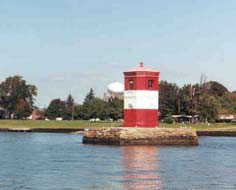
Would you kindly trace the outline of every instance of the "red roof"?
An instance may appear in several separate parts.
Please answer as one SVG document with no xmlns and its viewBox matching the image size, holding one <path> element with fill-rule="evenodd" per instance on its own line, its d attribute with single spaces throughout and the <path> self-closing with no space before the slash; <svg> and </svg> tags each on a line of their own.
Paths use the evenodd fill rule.
<svg viewBox="0 0 236 190">
<path fill-rule="evenodd" d="M 142 61 L 139 66 L 135 69 L 129 70 L 125 72 L 159 72 L 159 71 L 152 69 L 151 69 L 144 67 L 144 63 Z"/>
</svg>

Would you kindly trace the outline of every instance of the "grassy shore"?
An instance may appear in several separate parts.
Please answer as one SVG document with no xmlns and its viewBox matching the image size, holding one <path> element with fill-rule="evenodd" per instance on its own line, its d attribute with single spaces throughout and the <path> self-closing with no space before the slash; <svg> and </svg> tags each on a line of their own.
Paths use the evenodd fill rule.
<svg viewBox="0 0 236 190">
<path fill-rule="evenodd" d="M 160 126 L 162 128 L 190 128 L 195 130 L 202 131 L 208 130 L 213 131 L 217 130 L 218 131 L 222 130 L 223 131 L 236 131 L 236 124 L 228 123 L 214 123 L 208 124 L 204 123 L 192 124 L 167 124 L 161 123 Z"/>
<path fill-rule="evenodd" d="M 73 129 L 92 128 L 112 127 L 122 126 L 121 125 L 121 123 L 111 122 L 97 122 L 97 123 L 86 121 L 48 121 L 40 120 L 36 121 L 26 120 L 0 120 L 0 128 L 28 128 L 32 129 L 37 128 L 56 129 L 58 128 Z"/>
<path fill-rule="evenodd" d="M 28 128 L 32 129 L 36 128 L 57 129 L 57 128 L 70 129 L 75 129 L 92 128 L 113 127 L 121 127 L 123 123 L 113 122 L 97 122 L 97 123 L 86 121 L 46 121 L 42 120 L 38 121 L 24 120 L 0 120 L 0 128 L 4 129 L 5 128 Z M 166 124 L 160 123 L 160 128 L 191 128 L 197 130 L 217 130 L 232 131 L 236 131 L 236 125 L 234 124 L 226 124 L 222 123 L 212 124 L 208 125 L 204 123 L 195 124 L 191 125 L 175 124 Z"/>
</svg>

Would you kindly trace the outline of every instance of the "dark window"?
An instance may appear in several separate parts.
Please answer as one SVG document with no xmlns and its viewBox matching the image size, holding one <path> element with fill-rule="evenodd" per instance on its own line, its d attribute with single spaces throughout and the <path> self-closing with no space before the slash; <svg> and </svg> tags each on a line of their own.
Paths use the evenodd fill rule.
<svg viewBox="0 0 236 190">
<path fill-rule="evenodd" d="M 129 89 L 132 90 L 134 85 L 134 84 L 133 80 L 129 80 Z"/>
<path fill-rule="evenodd" d="M 154 87 L 153 86 L 154 81 L 153 80 L 149 80 L 148 83 L 148 87 L 150 88 Z"/>
</svg>

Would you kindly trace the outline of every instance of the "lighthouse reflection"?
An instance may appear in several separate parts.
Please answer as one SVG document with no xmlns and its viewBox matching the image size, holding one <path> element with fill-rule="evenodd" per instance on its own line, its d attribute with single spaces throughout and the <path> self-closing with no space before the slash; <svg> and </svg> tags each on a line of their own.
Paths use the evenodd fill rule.
<svg viewBox="0 0 236 190">
<path fill-rule="evenodd" d="M 158 164 L 157 155 L 158 151 L 157 147 L 143 146 L 129 146 L 127 147 L 123 147 L 123 161 L 124 177 L 123 189 L 126 190 L 134 190 L 138 189 L 138 190 L 142 189 L 149 190 L 159 190 L 160 188 L 160 178 L 157 173 L 158 169 Z"/>
</svg>

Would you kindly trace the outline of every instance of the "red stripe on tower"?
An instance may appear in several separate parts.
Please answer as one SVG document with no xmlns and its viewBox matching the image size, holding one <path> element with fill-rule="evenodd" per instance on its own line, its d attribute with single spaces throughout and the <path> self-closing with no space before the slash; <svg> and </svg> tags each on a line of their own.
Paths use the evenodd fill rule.
<svg viewBox="0 0 236 190">
<path fill-rule="evenodd" d="M 143 63 L 140 63 L 140 66 L 136 69 L 124 72 L 125 78 L 125 83 L 124 106 L 124 127 L 150 127 L 154 128 L 158 126 L 158 111 L 159 87 L 158 83 L 159 77 L 159 73 L 158 71 L 145 68 Z"/>
</svg>

